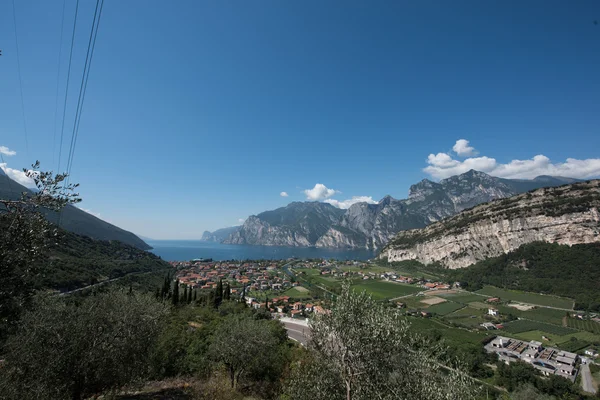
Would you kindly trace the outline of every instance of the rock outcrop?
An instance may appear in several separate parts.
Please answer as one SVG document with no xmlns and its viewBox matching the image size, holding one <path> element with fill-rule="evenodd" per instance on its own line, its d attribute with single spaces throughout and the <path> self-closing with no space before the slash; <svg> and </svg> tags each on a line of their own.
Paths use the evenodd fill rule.
<svg viewBox="0 0 600 400">
<path fill-rule="evenodd" d="M 525 244 L 538 241 L 571 245 L 596 242 L 600 241 L 600 179 L 552 188 L 546 188 L 477 206 L 445 220 L 432 224 L 425 228 L 400 232 L 382 251 L 379 256 L 390 261 L 417 260 L 426 264 L 437 262 L 448 268 L 463 268 L 481 260 L 510 252 Z"/>
<path fill-rule="evenodd" d="M 239 230 L 240 226 L 234 226 L 232 227 L 224 228 L 213 231 L 214 232 L 206 231 L 204 232 L 201 238 L 202 241 L 215 242 L 221 242 L 227 238 L 233 233 Z"/>
</svg>

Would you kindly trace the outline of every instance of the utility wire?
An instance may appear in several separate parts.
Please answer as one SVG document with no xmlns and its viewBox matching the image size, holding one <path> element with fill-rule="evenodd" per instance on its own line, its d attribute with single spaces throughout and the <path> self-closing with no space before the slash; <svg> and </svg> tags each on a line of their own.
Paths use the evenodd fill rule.
<svg viewBox="0 0 600 400">
<path fill-rule="evenodd" d="M 97 35 L 103 8 L 104 0 L 96 0 L 96 7 L 94 15 L 94 19 L 90 33 L 90 36 L 88 44 L 88 49 L 81 82 L 78 102 L 75 117 L 67 166 L 67 172 L 70 176 L 79 129 L 86 91 L 93 58 Z"/>
<path fill-rule="evenodd" d="M 65 94 L 64 99 L 62 120 L 59 153 L 57 173 L 60 173 L 60 167 L 62 154 L 63 140 L 65 120 L 66 108 L 68 97 L 68 93 L 70 77 L 73 51 L 76 28 L 76 25 L 78 13 L 79 0 L 77 0 L 75 10 L 75 14 L 74 18 L 70 50 L 68 69 L 67 76 Z"/>
<path fill-rule="evenodd" d="M 80 88 L 78 102 L 75 115 L 70 147 L 67 162 L 67 172 L 66 185 L 69 185 L 72 165 L 81 117 L 90 70 L 94 52 L 97 35 L 103 8 L 104 0 L 96 0 L 96 6 L 88 44 L 88 46 Z M 60 227 L 64 208 L 60 213 L 58 222 L 58 226 Z"/>
<path fill-rule="evenodd" d="M 54 113 L 53 134 L 53 148 L 52 155 L 53 153 L 52 165 L 56 164 L 55 163 L 56 149 L 56 136 L 57 130 L 56 123 L 57 125 L 58 105 L 59 89 L 61 66 L 62 50 L 63 44 L 64 24 L 65 16 L 66 0 L 63 1 L 60 36 L 59 47 L 58 63 L 57 70 L 56 89 L 55 94 L 55 109 Z M 59 171 L 56 172 L 59 173 Z"/>
<path fill-rule="evenodd" d="M 29 150 L 28 139 L 26 118 L 24 102 L 23 89 L 20 60 L 20 56 L 18 40 L 18 33 L 17 28 L 16 13 L 15 0 L 12 1 L 13 9 L 13 17 L 15 36 L 16 51 L 17 61 L 18 75 L 20 91 L 21 103 L 22 114 L 23 120 L 24 133 L 26 148 L 26 152 L 29 157 Z"/>
</svg>

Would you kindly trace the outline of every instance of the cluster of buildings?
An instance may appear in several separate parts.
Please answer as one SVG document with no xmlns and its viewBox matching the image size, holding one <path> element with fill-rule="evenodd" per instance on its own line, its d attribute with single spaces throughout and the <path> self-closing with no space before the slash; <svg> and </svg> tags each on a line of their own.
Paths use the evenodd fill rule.
<svg viewBox="0 0 600 400">
<path fill-rule="evenodd" d="M 281 261 L 247 262 L 225 261 L 221 262 L 205 261 L 190 262 L 170 262 L 177 270 L 175 277 L 182 284 L 195 289 L 213 289 L 221 279 L 224 282 L 229 282 L 232 287 L 246 287 L 247 290 L 253 290 L 257 291 L 266 290 L 284 290 L 295 285 L 279 267 L 283 264 Z M 234 288 L 231 293 L 238 292 Z"/>
<path fill-rule="evenodd" d="M 543 347 L 542 343 L 538 341 L 532 341 L 528 342 L 516 339 L 498 336 L 485 346 L 485 350 L 489 353 L 496 353 L 499 360 L 508 364 L 515 361 L 523 361 L 529 363 L 543 374 L 548 376 L 555 374 L 567 378 L 574 382 L 578 372 L 578 365 L 579 357 L 577 354 L 550 347 Z"/>
</svg>

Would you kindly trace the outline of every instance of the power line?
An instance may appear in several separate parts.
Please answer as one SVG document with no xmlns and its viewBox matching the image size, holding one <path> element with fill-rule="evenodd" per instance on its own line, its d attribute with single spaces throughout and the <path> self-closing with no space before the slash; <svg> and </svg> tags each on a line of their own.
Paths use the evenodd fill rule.
<svg viewBox="0 0 600 400">
<path fill-rule="evenodd" d="M 61 128 L 61 132 L 58 163 L 57 173 L 60 173 L 60 167 L 62 154 L 63 140 L 66 109 L 68 97 L 68 92 L 72 60 L 73 51 L 76 28 L 76 25 L 78 12 L 79 0 L 77 0 L 75 10 L 75 14 L 74 18 L 70 50 L 68 69 L 66 84 L 65 95 L 64 99 L 62 121 Z"/>
<path fill-rule="evenodd" d="M 12 1 L 13 9 L 13 17 L 15 36 L 16 51 L 17 59 L 18 75 L 20 91 L 21 103 L 22 115 L 23 119 L 24 133 L 26 148 L 26 152 L 28 156 L 29 154 L 28 137 L 25 111 L 24 102 L 23 89 L 21 71 L 20 59 L 20 55 L 18 41 L 18 35 L 16 17 L 16 13 L 15 0 Z"/>
<path fill-rule="evenodd" d="M 88 49 L 81 82 L 78 102 L 75 117 L 67 166 L 67 172 L 70 176 L 74 156 L 83 107 L 89 78 L 97 36 L 98 31 L 103 8 L 104 0 L 96 0 L 96 7 L 94 15 L 94 19 L 90 33 L 90 36 L 88 44 Z"/>
<path fill-rule="evenodd" d="M 66 0 L 63 0 L 63 5 L 62 12 L 60 37 L 59 46 L 58 64 L 57 71 L 56 87 L 55 96 L 55 107 L 53 129 L 53 149 L 52 153 L 53 155 L 52 166 L 55 162 L 56 148 L 56 126 L 58 111 L 58 98 L 60 78 L 61 64 L 63 42 L 64 26 L 65 12 L 66 4 Z"/>
<path fill-rule="evenodd" d="M 75 114 L 73 129 L 67 164 L 67 173 L 66 184 L 68 187 L 70 180 L 70 176 L 78 133 L 85 96 L 90 71 L 101 17 L 104 1 L 96 0 L 96 6 L 92 26 L 90 32 L 90 37 L 88 42 L 88 46 L 80 88 L 78 102 Z M 63 212 L 61 209 L 58 222 L 60 228 Z"/>
</svg>

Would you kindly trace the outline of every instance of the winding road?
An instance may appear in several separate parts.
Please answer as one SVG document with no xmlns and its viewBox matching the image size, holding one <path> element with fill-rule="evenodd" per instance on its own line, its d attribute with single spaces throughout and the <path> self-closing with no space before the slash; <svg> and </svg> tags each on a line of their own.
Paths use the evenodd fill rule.
<svg viewBox="0 0 600 400">
<path fill-rule="evenodd" d="M 583 390 L 588 393 L 594 394 L 596 393 L 596 389 L 594 388 L 591 374 L 589 366 L 589 364 L 583 364 L 582 363 L 580 372 L 581 374 L 581 382 Z"/>
<path fill-rule="evenodd" d="M 289 338 L 300 343 L 304 347 L 308 341 L 309 337 L 310 329 L 306 320 L 295 320 L 291 318 L 284 317 L 279 319 L 287 331 Z"/>
</svg>

